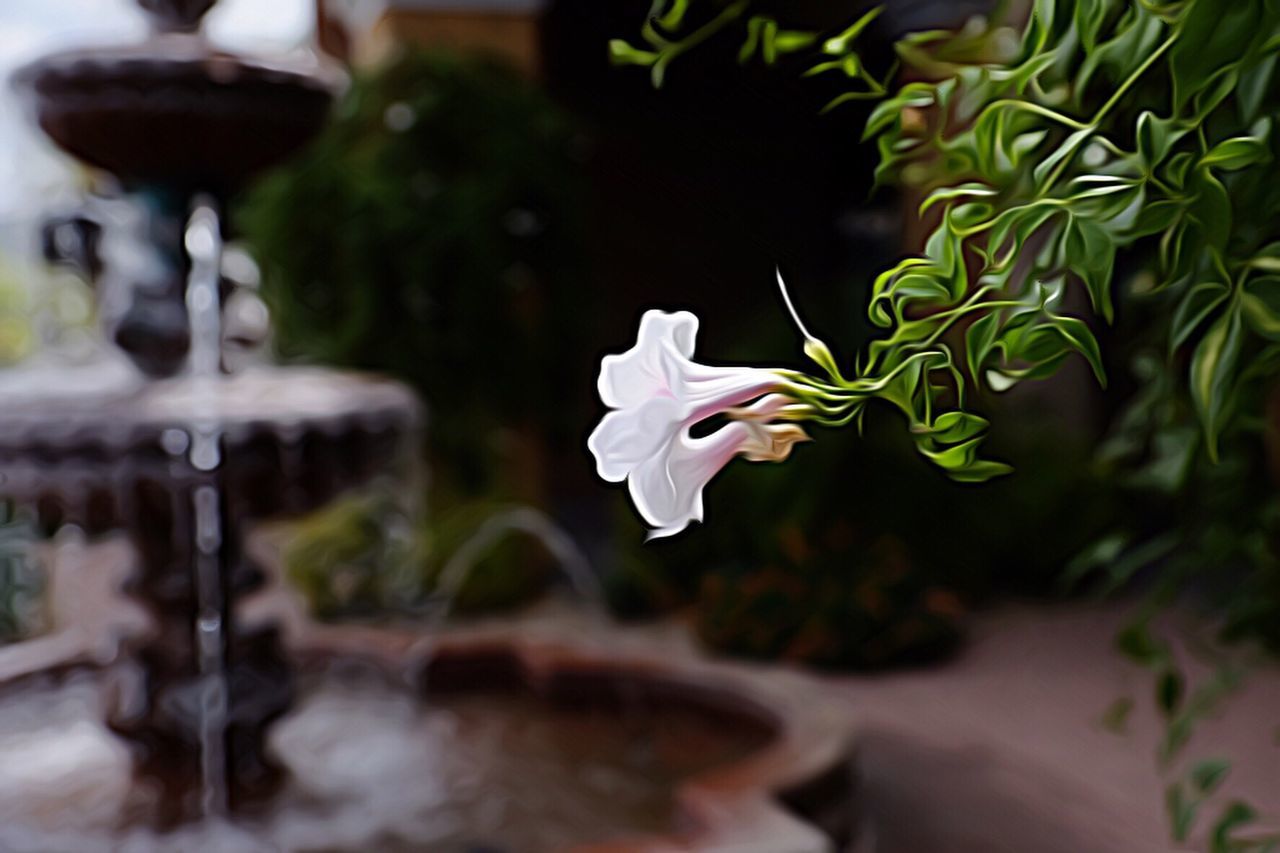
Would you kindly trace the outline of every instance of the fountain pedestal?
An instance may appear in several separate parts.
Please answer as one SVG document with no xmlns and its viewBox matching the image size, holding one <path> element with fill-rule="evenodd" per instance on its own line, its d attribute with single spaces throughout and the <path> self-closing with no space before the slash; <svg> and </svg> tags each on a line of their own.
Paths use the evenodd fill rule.
<svg viewBox="0 0 1280 853">
<path fill-rule="evenodd" d="M 124 530 L 133 543 L 139 565 L 128 589 L 154 620 L 150 637 L 131 651 L 141 673 L 140 683 L 123 691 L 110 723 L 137 748 L 139 774 L 160 787 L 153 819 L 167 825 L 224 809 L 251 811 L 275 792 L 280 776 L 263 749 L 265 729 L 292 704 L 291 668 L 281 651 L 275 626 L 240 627 L 235 603 L 258 586 L 262 575 L 245 555 L 243 536 L 254 523 L 312 511 L 343 491 L 410 469 L 420 411 L 411 393 L 395 383 L 316 369 L 260 369 L 229 377 L 144 381 L 126 368 L 52 377 L 19 371 L 0 380 L 0 492 L 32 508 L 46 530 L 74 524 L 93 536 Z M 214 465 L 199 460 L 200 444 L 213 434 L 217 443 Z"/>
</svg>

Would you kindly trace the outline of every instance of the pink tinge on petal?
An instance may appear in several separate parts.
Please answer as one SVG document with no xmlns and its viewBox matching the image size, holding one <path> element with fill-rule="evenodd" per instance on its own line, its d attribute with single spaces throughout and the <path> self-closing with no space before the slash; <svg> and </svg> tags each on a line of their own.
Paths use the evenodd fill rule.
<svg viewBox="0 0 1280 853">
<path fill-rule="evenodd" d="M 780 383 L 778 375 L 772 371 L 758 368 L 736 368 L 724 367 L 710 368 L 699 365 L 699 374 L 686 377 L 681 393 L 676 394 L 686 403 L 685 424 L 696 423 L 752 400 L 778 387 Z"/>
<path fill-rule="evenodd" d="M 728 414 L 738 419 L 764 422 L 768 421 L 789 407 L 798 404 L 795 399 L 784 394 L 769 394 L 746 406 L 738 409 Z"/>
<path fill-rule="evenodd" d="M 671 363 L 687 362 L 693 353 L 698 323 L 696 316 L 688 312 L 669 313 L 650 309 L 642 318 L 635 345 L 623 353 L 606 356 L 602 361 L 596 388 L 601 399 L 610 408 L 626 408 L 639 405 L 647 398 L 664 392 L 674 394 Z"/>
</svg>

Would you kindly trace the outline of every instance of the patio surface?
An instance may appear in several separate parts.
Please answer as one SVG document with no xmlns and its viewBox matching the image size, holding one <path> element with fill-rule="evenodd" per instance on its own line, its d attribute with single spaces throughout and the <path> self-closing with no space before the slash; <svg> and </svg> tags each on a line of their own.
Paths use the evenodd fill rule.
<svg viewBox="0 0 1280 853">
<path fill-rule="evenodd" d="M 1207 849 L 1202 837 L 1182 849 L 1171 841 L 1163 809 L 1164 780 L 1154 755 L 1161 728 L 1153 699 L 1152 677 L 1114 652 L 1113 639 L 1129 610 L 1122 604 L 1087 607 L 1011 607 L 977 618 L 970 643 L 955 660 L 935 669 L 870 677 L 839 677 L 832 680 L 862 718 L 865 730 L 860 759 L 866 815 L 858 853 L 1131 853 Z M 1224 803 L 1239 795 L 1270 815 L 1280 809 L 1280 748 L 1275 739 L 1280 717 L 1280 670 L 1258 674 L 1226 704 L 1221 718 L 1204 723 L 1184 754 L 1193 759 L 1219 755 L 1234 759 L 1235 767 L 1206 818 L 1216 815 Z M 1121 734 L 1100 723 L 1106 709 L 1121 696 L 1131 696 L 1136 704 Z"/>
</svg>

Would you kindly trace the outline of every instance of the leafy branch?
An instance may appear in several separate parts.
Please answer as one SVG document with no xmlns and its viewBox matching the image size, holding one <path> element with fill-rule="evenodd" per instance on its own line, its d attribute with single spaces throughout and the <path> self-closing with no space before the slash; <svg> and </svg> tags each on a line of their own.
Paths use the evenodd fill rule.
<svg viewBox="0 0 1280 853">
<path fill-rule="evenodd" d="M 724 4 L 701 24 L 689 24 L 694 5 L 686 0 L 657 0 L 642 34 L 652 51 L 612 42 L 615 60 L 649 66 L 657 85 L 674 59 L 736 23 L 746 25 L 740 61 L 816 51 L 820 58 L 804 74 L 843 73 L 858 84 L 827 107 L 862 98 L 880 98 L 863 136 L 875 140 L 880 156 L 876 179 L 917 188 L 925 197 L 918 215 L 937 224 L 919 255 L 906 258 L 875 280 L 870 298 L 869 319 L 885 333 L 859 357 L 856 374 L 904 414 L 923 454 L 959 480 L 980 480 L 1009 469 L 977 454 L 986 421 L 969 414 L 960 430 L 938 428 L 937 419 L 948 412 L 965 412 L 966 390 L 1004 391 L 1027 379 L 1048 378 L 1072 355 L 1082 356 L 1105 383 L 1101 352 L 1091 326 L 1067 310 L 1069 288 L 1082 285 L 1097 317 L 1114 320 L 1113 272 L 1119 253 L 1155 249 L 1153 292 L 1172 289 L 1181 296 L 1170 338 L 1194 349 L 1187 382 L 1211 457 L 1232 414 L 1233 387 L 1249 331 L 1269 341 L 1280 329 L 1280 301 L 1259 295 L 1274 280 L 1280 255 L 1256 239 L 1248 246 L 1232 228 L 1233 202 L 1228 185 L 1260 179 L 1272 160 L 1271 121 L 1264 113 L 1265 89 L 1280 44 L 1274 34 L 1280 15 L 1259 0 L 1237 4 L 1224 17 L 1210 0 L 1167 3 L 1088 0 L 1072 5 L 1037 0 L 1015 52 L 1002 56 L 1000 40 L 1010 29 L 998 24 L 962 37 L 937 31 L 909 35 L 896 46 L 900 60 L 918 74 L 942 76 L 906 83 L 895 92 L 869 72 L 854 48 L 878 9 L 831 37 L 781 28 L 772 18 L 749 16 L 749 0 Z M 1152 92 L 1173 92 L 1172 103 L 1155 110 L 1138 108 Z"/>
</svg>

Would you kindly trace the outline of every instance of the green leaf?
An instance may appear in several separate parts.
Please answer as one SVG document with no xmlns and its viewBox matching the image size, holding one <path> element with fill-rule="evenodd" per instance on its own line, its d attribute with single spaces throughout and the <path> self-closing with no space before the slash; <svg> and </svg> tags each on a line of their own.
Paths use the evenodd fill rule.
<svg viewBox="0 0 1280 853">
<path fill-rule="evenodd" d="M 1196 763 L 1191 770 L 1191 776 L 1192 784 L 1199 793 L 1206 795 L 1213 793 L 1222 783 L 1229 774 L 1231 769 L 1231 761 L 1221 758 L 1203 759 Z"/>
<path fill-rule="evenodd" d="M 1044 184 L 1048 176 L 1055 173 L 1058 168 L 1065 168 L 1064 163 L 1070 161 L 1096 130 L 1090 127 L 1071 133 L 1056 150 L 1037 165 L 1033 171 L 1033 175 L 1037 184 Z"/>
<path fill-rule="evenodd" d="M 902 302 L 917 299 L 935 301 L 946 301 L 950 296 L 950 292 L 946 284 L 939 276 L 922 273 L 909 273 L 903 276 L 896 281 L 890 294 L 900 309 Z"/>
<path fill-rule="evenodd" d="M 1182 151 L 1170 157 L 1163 170 L 1167 182 L 1176 188 L 1180 189 L 1186 186 L 1187 176 L 1196 159 L 1190 151 Z"/>
<path fill-rule="evenodd" d="M 964 197 L 989 197 L 994 196 L 998 193 L 990 187 L 983 184 L 971 182 L 950 187 L 943 187 L 933 191 L 921 204 L 918 212 L 921 217 L 937 203 Z"/>
<path fill-rule="evenodd" d="M 1127 232 L 1127 236 L 1134 239 L 1159 233 L 1166 231 L 1177 219 L 1183 211 L 1183 205 L 1179 202 L 1171 200 L 1161 200 L 1149 204 L 1143 207 L 1134 223 Z"/>
<path fill-rule="evenodd" d="M 973 322 L 966 331 L 966 361 L 970 374 L 976 381 L 982 377 L 982 370 L 991 352 L 1000 329 L 1000 315 L 993 311 Z"/>
<path fill-rule="evenodd" d="M 826 40 L 822 47 L 823 52 L 832 55 L 843 55 L 850 51 L 852 44 L 867 27 L 873 21 L 883 12 L 883 6 L 876 6 L 856 20 L 852 25 L 842 32 Z"/>
<path fill-rule="evenodd" d="M 608 42 L 610 61 L 615 65 L 622 66 L 626 65 L 651 66 L 658 60 L 659 54 L 651 51 L 636 49 L 622 39 L 613 39 Z"/>
<path fill-rule="evenodd" d="M 1198 345 L 1192 358 L 1190 374 L 1192 395 L 1205 437 L 1210 458 L 1216 461 L 1218 439 L 1223 425 L 1229 416 L 1228 405 L 1232 390 L 1233 376 L 1241 347 L 1241 312 L 1237 303 L 1219 318 Z"/>
<path fill-rule="evenodd" d="M 1232 835 L 1235 830 L 1256 820 L 1257 812 L 1248 804 L 1241 801 L 1232 801 L 1215 823 L 1211 835 L 1211 850 L 1215 853 L 1235 853 L 1231 845 Z"/>
<path fill-rule="evenodd" d="M 1270 151 L 1263 139 L 1255 137 L 1236 137 L 1219 143 L 1207 152 L 1198 163 L 1203 167 L 1231 171 L 1245 168 L 1268 159 Z"/>
<path fill-rule="evenodd" d="M 767 18 L 762 21 L 760 28 L 761 54 L 765 63 L 771 65 L 776 62 L 778 54 L 777 45 L 778 25 L 776 21 Z"/>
<path fill-rule="evenodd" d="M 1166 790 L 1165 802 L 1171 825 L 1171 833 L 1175 841 L 1182 842 L 1186 841 L 1194 824 L 1198 803 L 1188 800 L 1181 783 L 1174 782 Z"/>
<path fill-rule="evenodd" d="M 1136 136 L 1139 155 L 1146 165 L 1146 170 L 1149 174 L 1164 160 L 1172 147 L 1187 131 L 1172 119 L 1161 119 L 1150 111 L 1145 111 L 1140 116 L 1137 123 Z"/>
<path fill-rule="evenodd" d="M 1192 98 L 1192 113 L 1184 120 L 1193 125 L 1202 125 L 1220 104 L 1233 94 L 1236 90 L 1238 75 L 1233 66 L 1228 66 L 1214 76 L 1209 84 Z"/>
<path fill-rule="evenodd" d="M 1174 669 L 1167 669 L 1157 677 L 1156 694 L 1157 706 L 1166 717 L 1170 717 L 1176 713 L 1181 704 L 1185 691 L 1185 683 L 1182 675 Z"/>
<path fill-rule="evenodd" d="M 1078 100 L 1088 93 L 1091 81 L 1098 72 L 1103 72 L 1105 79 L 1117 83 L 1130 75 L 1150 52 L 1164 33 L 1165 24 L 1156 16 L 1143 13 L 1134 6 L 1128 10 L 1113 38 L 1100 45 L 1087 56 L 1076 78 L 1075 85 Z"/>
<path fill-rule="evenodd" d="M 1092 369 L 1100 385 L 1105 388 L 1107 384 L 1105 369 L 1099 345 L 1093 333 L 1083 321 L 1072 317 L 1054 316 L 1054 327 L 1073 349 L 1084 357 Z"/>
<path fill-rule="evenodd" d="M 1266 246 L 1245 262 L 1245 266 L 1254 270 L 1258 270 L 1268 273 L 1280 273 L 1280 242 L 1275 242 Z"/>
<path fill-rule="evenodd" d="M 819 63 L 804 71 L 803 77 L 813 77 L 835 69 L 844 73 L 846 77 L 853 78 L 859 77 L 862 68 L 860 60 L 856 54 L 850 54 L 840 59 Z"/>
<path fill-rule="evenodd" d="M 1244 286 L 1240 295 L 1241 308 L 1245 319 L 1251 329 L 1260 336 L 1270 341 L 1280 341 L 1280 278 L 1272 277 L 1251 279 Z"/>
<path fill-rule="evenodd" d="M 669 7 L 665 13 L 655 16 L 662 27 L 669 31 L 674 31 L 680 27 L 688 10 L 690 0 L 671 0 Z"/>
<path fill-rule="evenodd" d="M 1259 32 L 1262 15 L 1262 0 L 1232 0 L 1228 3 L 1217 0 L 1200 0 L 1192 3 L 1179 25 L 1178 39 L 1169 54 L 1169 65 L 1173 83 L 1175 112 L 1180 112 L 1193 95 L 1203 90 L 1224 67 L 1240 61 Z"/>
<path fill-rule="evenodd" d="M 1005 476 L 1013 472 L 1013 468 L 1007 464 L 989 460 L 977 460 L 960 469 L 950 472 L 951 478 L 957 482 L 974 484 L 983 483 L 995 478 Z"/>
<path fill-rule="evenodd" d="M 1174 314 L 1169 335 L 1169 349 L 1170 355 L 1184 344 L 1195 331 L 1230 295 L 1230 289 L 1227 285 L 1217 282 L 1204 282 L 1190 289 L 1180 302 Z"/>
<path fill-rule="evenodd" d="M 807 32 L 791 30 L 779 30 L 774 40 L 774 48 L 778 54 L 790 54 L 805 50 L 811 46 L 816 39 L 814 34 Z"/>
<path fill-rule="evenodd" d="M 747 36 L 740 49 L 737 57 L 740 64 L 745 64 L 755 55 L 760 45 L 762 27 L 767 19 L 762 16 L 754 16 L 748 20 L 747 29 Z"/>
<path fill-rule="evenodd" d="M 1109 323 L 1113 318 L 1113 302 L 1111 296 L 1111 285 L 1116 246 L 1106 229 L 1100 224 L 1090 219 L 1073 217 L 1065 232 L 1063 247 L 1065 255 L 1063 262 L 1079 276 L 1086 286 L 1093 308 Z"/>
<path fill-rule="evenodd" d="M 1106 582 L 1099 591 L 1101 595 L 1109 595 L 1121 589 L 1141 570 L 1149 567 L 1170 554 L 1179 544 L 1178 538 L 1170 533 L 1147 540 L 1128 550 L 1110 563 L 1106 568 Z"/>
<path fill-rule="evenodd" d="M 1260 116 L 1267 93 L 1270 89 L 1277 62 L 1280 57 L 1272 53 L 1252 67 L 1242 73 L 1238 86 L 1238 102 L 1242 120 L 1246 123 L 1251 123 Z"/>
<path fill-rule="evenodd" d="M 1099 33 L 1105 21 L 1106 13 L 1106 0 L 1075 0 L 1074 19 L 1075 26 L 1086 54 L 1090 53 L 1095 49 Z"/>
<path fill-rule="evenodd" d="M 1220 250 L 1225 248 L 1230 237 L 1233 220 L 1233 211 L 1230 198 L 1222 182 L 1206 168 L 1202 167 L 1196 170 L 1190 187 L 1198 193 L 1188 209 L 1190 218 L 1198 224 L 1208 244 Z"/>
<path fill-rule="evenodd" d="M 1128 697 L 1121 697 L 1111 704 L 1103 714 L 1100 723 L 1104 729 L 1115 734 L 1123 734 L 1126 728 L 1128 720 L 1134 708 L 1134 701 Z"/>
<path fill-rule="evenodd" d="M 1170 658 L 1169 648 L 1166 644 L 1152 636 L 1149 626 L 1144 622 L 1138 622 L 1123 629 L 1116 637 L 1116 644 L 1119 651 L 1138 664 L 1150 667 L 1163 664 Z"/>
<path fill-rule="evenodd" d="M 899 120 L 904 109 L 913 108 L 917 109 L 931 106 L 934 102 L 934 88 L 931 84 L 916 82 L 907 84 L 893 97 L 883 101 L 874 109 L 868 119 L 862 137 L 864 141 L 894 125 Z"/>
<path fill-rule="evenodd" d="M 930 428 L 920 430 L 919 434 L 926 436 L 941 444 L 954 444 L 964 442 L 979 435 L 988 428 L 989 424 L 983 417 L 960 411 L 951 411 L 938 417 Z"/>
</svg>

